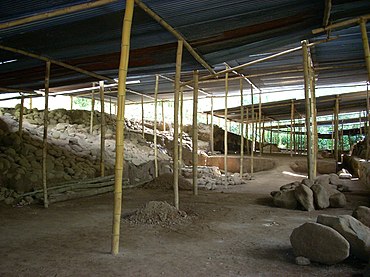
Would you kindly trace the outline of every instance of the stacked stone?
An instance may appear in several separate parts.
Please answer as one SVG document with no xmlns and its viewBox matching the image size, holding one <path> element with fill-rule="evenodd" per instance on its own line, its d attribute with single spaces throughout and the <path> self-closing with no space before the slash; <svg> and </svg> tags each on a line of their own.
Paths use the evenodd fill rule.
<svg viewBox="0 0 370 277">
<path fill-rule="evenodd" d="M 337 174 L 329 174 L 318 176 L 313 182 L 308 179 L 304 179 L 300 182 L 298 181 L 281 186 L 279 191 L 275 191 L 271 192 L 274 205 L 281 208 L 294 209 L 300 207 L 308 211 L 312 211 L 316 209 L 324 209 L 329 207 L 336 208 L 340 208 L 346 206 L 346 196 L 342 193 L 350 190 L 342 181 Z"/>
</svg>

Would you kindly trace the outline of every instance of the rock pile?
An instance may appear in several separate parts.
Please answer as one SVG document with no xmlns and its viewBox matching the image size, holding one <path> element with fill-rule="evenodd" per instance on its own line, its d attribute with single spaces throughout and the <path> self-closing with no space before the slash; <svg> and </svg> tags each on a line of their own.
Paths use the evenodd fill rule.
<svg viewBox="0 0 370 277">
<path fill-rule="evenodd" d="M 342 193 L 350 190 L 339 177 L 337 174 L 330 174 L 328 175 L 322 175 L 317 177 L 313 182 L 308 179 L 304 179 L 300 182 L 298 181 L 281 186 L 279 191 L 275 191 L 271 192 L 271 197 L 272 195 L 274 205 L 281 208 L 294 209 L 300 207 L 308 211 L 312 211 L 316 209 L 324 209 L 329 207 L 336 208 L 346 207 L 346 196 Z"/>
<path fill-rule="evenodd" d="M 173 190 L 173 185 L 174 175 L 171 173 L 166 173 L 159 176 L 153 180 L 148 183 L 144 185 L 144 188 L 155 188 L 153 189 L 160 188 L 166 190 Z M 182 176 L 180 174 L 178 184 L 179 190 L 192 190 L 192 184 Z"/>
<path fill-rule="evenodd" d="M 319 215 L 317 219 L 317 223 L 313 223 L 309 222 L 304 224 L 293 230 L 290 239 L 294 252 L 297 257 L 303 257 L 309 260 L 329 265 L 339 263 L 351 255 L 365 262 L 369 261 L 370 255 L 370 228 L 366 226 L 352 216 L 348 215 L 333 216 L 329 215 Z M 296 264 L 303 264 L 301 259 L 296 259 Z"/>
<path fill-rule="evenodd" d="M 168 226 L 183 223 L 190 219 L 186 212 L 178 210 L 173 206 L 164 201 L 150 201 L 142 208 L 138 210 L 133 213 L 123 216 L 123 219 L 128 222 L 135 224 L 148 224 L 155 225 Z"/>
</svg>

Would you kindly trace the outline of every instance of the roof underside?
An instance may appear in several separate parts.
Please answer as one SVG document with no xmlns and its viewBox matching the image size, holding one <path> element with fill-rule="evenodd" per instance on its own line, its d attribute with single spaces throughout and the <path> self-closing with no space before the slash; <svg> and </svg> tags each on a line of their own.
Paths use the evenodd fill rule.
<svg viewBox="0 0 370 277">
<path fill-rule="evenodd" d="M 319 41 L 326 38 L 326 34 L 314 36 L 311 30 L 322 27 L 325 7 L 325 0 L 284 0 L 252 1 L 230 0 L 179 1 L 169 0 L 154 1 L 146 0 L 142 1 L 185 37 L 195 50 L 216 70 L 224 69 L 224 62 L 231 66 L 239 65 L 280 51 L 299 46 L 301 40 Z M 124 13 L 125 1 L 118 1 L 107 5 L 0 30 L 0 44 L 46 56 L 112 78 L 117 78 L 119 61 L 122 22 Z M 132 31 L 128 80 L 140 80 L 140 84 L 127 87 L 144 94 L 153 95 L 155 74 L 165 74 L 172 79 L 175 66 L 177 39 L 139 8 L 135 7 Z M 332 31 L 330 35 L 335 40 L 315 46 L 311 51 L 317 77 L 317 86 L 329 86 L 340 83 L 365 82 L 367 79 L 359 25 L 339 30 Z M 303 87 L 301 50 L 288 55 L 245 68 L 238 72 L 252 76 L 251 81 L 260 89 L 276 88 Z M 5 51 L 0 50 L 0 62 L 11 61 L 0 65 L 0 87 L 23 89 L 43 89 L 45 66 L 42 61 Z M 5 0 L 0 2 L 0 13 L 1 23 L 90 1 L 44 0 Z M 329 22 L 336 22 L 370 13 L 370 1 L 366 0 L 353 1 L 333 0 Z M 89 77 L 61 67 L 52 65 L 51 76 L 51 88 L 97 81 Z M 189 73 L 183 74 L 182 81 L 190 80 L 192 70 L 197 69 L 202 70 L 200 74 L 208 74 L 186 50 L 183 56 L 182 70 Z M 216 95 L 224 93 L 224 83 L 202 83 L 201 88 Z M 160 94 L 167 94 L 173 92 L 173 84 L 169 81 L 161 81 Z M 230 89 L 238 90 L 237 82 Z M 370 23 L 366 27 L 370 35 Z M 289 73 L 275 73 L 281 71 L 289 71 Z"/>
</svg>

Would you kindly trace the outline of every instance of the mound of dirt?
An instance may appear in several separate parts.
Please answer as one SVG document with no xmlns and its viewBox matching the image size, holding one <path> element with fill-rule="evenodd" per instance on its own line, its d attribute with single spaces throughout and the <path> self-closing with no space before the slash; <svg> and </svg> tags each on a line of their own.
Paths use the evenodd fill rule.
<svg viewBox="0 0 370 277">
<path fill-rule="evenodd" d="M 150 201 L 142 208 L 131 214 L 126 216 L 124 219 L 131 223 L 138 224 L 166 225 L 173 225 L 184 222 L 189 218 L 186 212 L 178 210 L 173 206 L 164 201 Z"/>
<path fill-rule="evenodd" d="M 172 173 L 166 173 L 164 174 L 159 176 L 144 186 L 146 188 L 161 188 L 167 190 L 172 190 L 173 188 L 173 183 L 174 177 Z M 178 187 L 179 185 L 179 190 L 192 190 L 192 184 L 182 176 L 180 174 L 179 178 L 179 182 Z"/>
</svg>

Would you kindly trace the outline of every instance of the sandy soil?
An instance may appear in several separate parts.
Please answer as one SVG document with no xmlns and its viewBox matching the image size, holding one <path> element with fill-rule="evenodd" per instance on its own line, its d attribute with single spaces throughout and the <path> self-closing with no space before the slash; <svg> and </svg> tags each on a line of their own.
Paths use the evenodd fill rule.
<svg viewBox="0 0 370 277">
<path fill-rule="evenodd" d="M 352 258 L 339 265 L 327 266 L 314 263 L 309 266 L 299 266 L 294 264 L 294 257 L 289 240 L 292 229 L 307 221 L 315 221 L 318 214 L 324 213 L 336 215 L 343 214 L 351 214 L 353 208 L 359 205 L 369 205 L 369 193 L 356 182 L 351 182 L 352 192 L 346 194 L 349 203 L 345 209 L 332 209 L 310 212 L 283 209 L 272 207 L 270 191 L 278 189 L 282 184 L 302 178 L 281 173 L 284 171 L 291 172 L 288 164 L 289 158 L 274 157 L 279 160 L 279 166 L 271 171 L 255 173 L 255 180 L 249 181 L 247 185 L 219 189 L 215 191 L 200 191 L 199 196 L 194 197 L 190 191 L 180 192 L 180 208 L 191 215 L 196 215 L 192 220 L 184 224 L 163 227 L 150 225 L 123 223 L 121 227 L 121 253 L 115 257 L 110 254 L 110 240 L 112 217 L 112 194 L 53 204 L 48 210 L 36 205 L 19 208 L 0 206 L 0 276 L 355 276 L 359 276 L 366 265 Z M 171 192 L 151 189 L 135 189 L 124 191 L 123 204 L 123 213 L 129 213 L 141 207 L 150 200 L 166 201 L 172 203 L 173 196 Z"/>
</svg>

